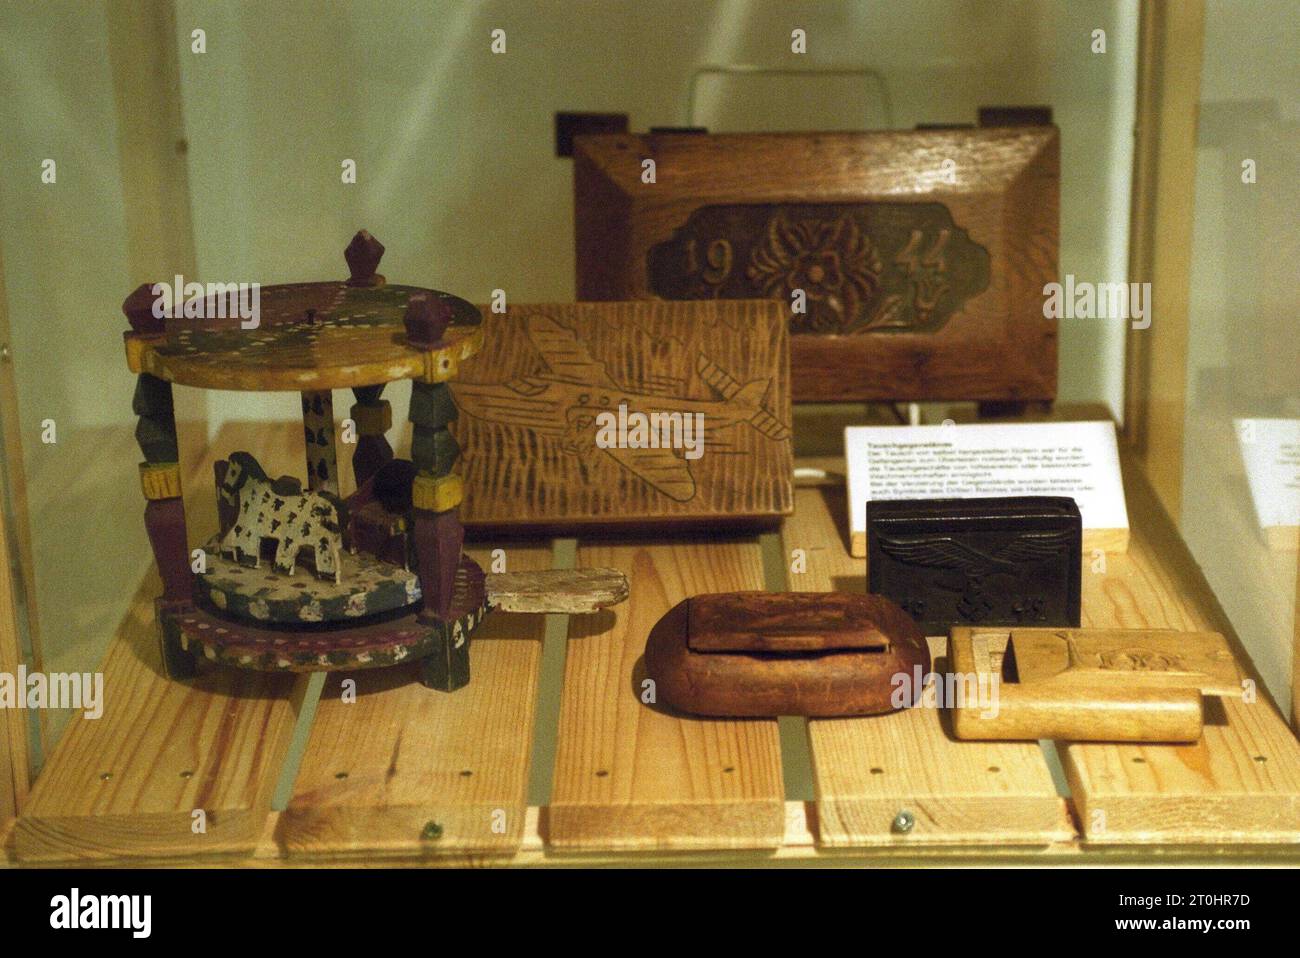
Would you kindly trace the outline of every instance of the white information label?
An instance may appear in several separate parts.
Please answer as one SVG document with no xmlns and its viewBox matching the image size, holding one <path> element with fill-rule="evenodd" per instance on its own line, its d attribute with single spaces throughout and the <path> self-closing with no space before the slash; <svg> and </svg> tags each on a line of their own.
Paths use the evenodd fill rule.
<svg viewBox="0 0 1300 958">
<path fill-rule="evenodd" d="M 1079 506 L 1086 544 L 1119 551 L 1127 547 L 1128 521 L 1114 423 L 1107 421 L 1082 422 L 849 427 L 845 432 L 851 538 L 854 555 L 865 555 L 865 506 L 872 499 L 924 499 L 1001 497 L 1043 495 L 1072 497 Z M 1106 534 L 1089 537 L 1089 529 Z"/>
<path fill-rule="evenodd" d="M 1235 423 L 1240 449 L 1257 519 L 1262 528 L 1300 526 L 1300 419 L 1238 419 Z"/>
</svg>

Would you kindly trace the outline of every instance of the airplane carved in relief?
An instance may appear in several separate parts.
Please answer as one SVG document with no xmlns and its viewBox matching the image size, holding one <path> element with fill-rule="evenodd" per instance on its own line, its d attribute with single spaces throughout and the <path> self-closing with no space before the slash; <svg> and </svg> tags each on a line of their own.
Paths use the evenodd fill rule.
<svg viewBox="0 0 1300 958">
<path fill-rule="evenodd" d="M 791 429 L 768 412 L 763 403 L 772 384 L 770 379 L 756 379 L 742 385 L 702 353 L 696 358 L 695 371 L 717 398 L 695 399 L 619 383 L 571 329 L 544 315 L 534 315 L 527 320 L 527 336 L 546 364 L 546 371 L 500 384 L 458 382 L 453 394 L 459 409 L 472 417 L 559 441 L 564 452 L 586 458 L 603 453 L 649 485 L 675 501 L 687 501 L 695 495 L 696 483 L 690 469 L 691 451 L 672 439 L 684 434 L 691 445 L 691 431 L 700 423 L 704 432 L 693 440 L 702 443 L 716 432 L 745 424 L 773 441 L 788 441 Z M 630 421 L 648 423 L 646 442 L 599 442 L 598 434 L 616 416 L 622 434 L 632 435 L 623 425 Z"/>
</svg>

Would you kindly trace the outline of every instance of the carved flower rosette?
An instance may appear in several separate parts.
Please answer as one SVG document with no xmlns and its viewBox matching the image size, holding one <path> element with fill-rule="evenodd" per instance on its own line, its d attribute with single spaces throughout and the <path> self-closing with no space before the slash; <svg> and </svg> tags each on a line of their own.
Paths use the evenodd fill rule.
<svg viewBox="0 0 1300 958">
<path fill-rule="evenodd" d="M 762 243 L 753 253 L 746 275 L 765 296 L 795 303 L 800 290 L 807 300 L 805 312 L 794 311 L 791 326 L 793 332 L 845 332 L 850 319 L 860 314 L 864 304 L 873 301 L 880 291 L 881 260 L 869 239 L 851 218 L 843 216 L 824 221 L 813 219 L 792 220 L 779 212 L 769 220 Z"/>
</svg>

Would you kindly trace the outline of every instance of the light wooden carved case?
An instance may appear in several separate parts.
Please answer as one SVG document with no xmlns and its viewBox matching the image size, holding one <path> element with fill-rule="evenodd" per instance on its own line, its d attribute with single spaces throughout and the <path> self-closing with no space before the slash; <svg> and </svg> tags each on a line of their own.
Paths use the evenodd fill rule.
<svg viewBox="0 0 1300 958">
<path fill-rule="evenodd" d="M 1145 629 L 1074 629 L 1030 628 L 994 629 L 962 626 L 952 628 L 949 647 L 950 674 L 965 683 L 951 702 L 954 734 L 960 739 L 1170 742 L 1191 742 L 1200 739 L 1205 718 L 1204 697 L 1242 697 L 1240 675 L 1228 644 L 1219 633 Z"/>
<path fill-rule="evenodd" d="M 487 341 L 494 345 L 464 365 L 453 393 L 460 414 L 452 430 L 462 450 L 461 468 L 465 489 L 462 517 L 469 526 L 552 528 L 599 525 L 618 526 L 691 522 L 772 523 L 793 509 L 788 333 L 780 306 L 768 301 L 716 302 L 511 305 L 504 314 L 482 306 Z M 647 437 L 636 434 L 636 415 L 659 415 L 670 428 L 668 447 L 630 448 Z M 605 426 L 620 420 L 620 406 L 626 443 L 611 445 Z M 685 448 L 703 436 L 703 447 Z"/>
</svg>

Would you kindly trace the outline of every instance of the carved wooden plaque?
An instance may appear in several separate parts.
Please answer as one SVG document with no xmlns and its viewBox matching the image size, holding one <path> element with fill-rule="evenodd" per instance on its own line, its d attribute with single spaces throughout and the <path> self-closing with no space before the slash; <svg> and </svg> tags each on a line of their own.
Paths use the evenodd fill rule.
<svg viewBox="0 0 1300 958">
<path fill-rule="evenodd" d="M 1053 400 L 1056 389 L 1057 322 L 1043 316 L 1044 285 L 1057 280 L 1059 141 L 1053 126 L 873 133 L 600 135 L 577 138 L 575 152 L 575 217 L 579 299 L 659 298 L 664 300 L 770 298 L 781 304 L 790 328 L 794 400 Z M 647 182 L 646 160 L 653 160 L 653 182 Z"/>
<path fill-rule="evenodd" d="M 709 520 L 772 520 L 793 510 L 788 332 L 781 309 L 769 301 L 512 305 L 501 315 L 484 306 L 486 349 L 463 365 L 452 390 L 460 414 L 451 428 L 462 450 L 461 472 L 466 488 L 461 514 L 466 525 L 563 529 L 580 525 L 622 526 Z"/>
</svg>

